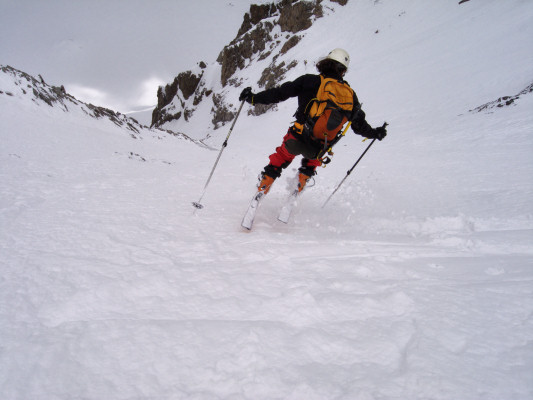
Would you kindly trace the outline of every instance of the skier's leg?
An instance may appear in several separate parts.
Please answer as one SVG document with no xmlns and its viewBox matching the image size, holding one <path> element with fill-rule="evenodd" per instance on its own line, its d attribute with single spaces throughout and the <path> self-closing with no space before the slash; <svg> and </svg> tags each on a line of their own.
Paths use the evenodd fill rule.
<svg viewBox="0 0 533 400">
<path fill-rule="evenodd" d="M 290 153 L 286 146 L 287 140 L 295 140 L 290 130 L 285 136 L 281 145 L 275 149 L 277 150 L 268 157 L 270 161 L 261 174 L 260 182 L 257 189 L 267 194 L 274 180 L 281 176 L 282 170 L 286 168 L 292 162 L 296 155 Z"/>
</svg>

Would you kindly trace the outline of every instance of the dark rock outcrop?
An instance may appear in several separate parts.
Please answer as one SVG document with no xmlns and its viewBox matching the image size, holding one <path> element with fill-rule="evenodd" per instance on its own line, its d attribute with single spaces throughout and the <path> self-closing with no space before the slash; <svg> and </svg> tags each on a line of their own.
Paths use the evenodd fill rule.
<svg viewBox="0 0 533 400">
<path fill-rule="evenodd" d="M 193 105 L 198 105 L 206 91 L 198 93 L 197 90 L 204 72 L 197 75 L 190 71 L 179 73 L 171 84 L 168 84 L 164 87 L 159 87 L 157 94 L 158 103 L 152 114 L 152 126 L 158 127 L 169 121 L 181 119 L 182 115 L 187 119 L 192 114 L 193 110 L 185 108 L 185 101 L 195 94 Z M 168 107 L 176 98 L 180 101 L 180 109 L 176 111 Z M 204 62 L 200 62 L 199 66 L 203 71 L 207 66 Z"/>
<path fill-rule="evenodd" d="M 475 109 L 468 111 L 471 112 L 476 112 L 487 111 L 496 108 L 502 108 L 502 107 L 514 105 L 517 100 L 522 96 L 533 92 L 533 83 L 532 83 L 517 94 L 512 96 L 504 96 L 475 108 Z"/>
<path fill-rule="evenodd" d="M 239 69 L 243 69 L 247 61 L 255 54 L 263 52 L 267 49 L 267 44 L 275 39 L 270 35 L 276 25 L 280 26 L 282 32 L 298 33 L 309 28 L 312 24 L 313 18 L 318 18 L 323 16 L 321 1 L 284 0 L 276 4 L 258 6 L 253 4 L 245 15 L 243 23 L 236 38 L 228 45 L 224 47 L 217 60 L 222 66 L 221 77 L 222 86 L 226 86 L 231 76 Z M 298 36 L 292 36 L 282 47 L 281 54 L 285 54 L 288 50 L 296 45 L 300 39 Z"/>
<path fill-rule="evenodd" d="M 290 2 L 280 9 L 280 15 L 278 23 L 281 28 L 282 32 L 289 32 L 296 33 L 308 29 L 312 24 L 312 16 L 318 18 L 323 17 L 322 8 L 319 2 L 298 1 L 294 3 Z"/>
<path fill-rule="evenodd" d="M 216 129 L 223 125 L 227 122 L 232 121 L 236 113 L 231 110 L 229 106 L 225 104 L 223 96 L 218 94 L 213 94 L 213 106 L 211 111 L 213 116 L 212 123 L 215 129 Z"/>
<path fill-rule="evenodd" d="M 268 42 L 272 40 L 270 33 L 275 26 L 269 22 L 259 22 L 254 28 L 235 39 L 232 43 L 224 48 L 217 59 L 217 61 L 221 66 L 221 81 L 223 86 L 227 85 L 230 78 L 238 69 L 243 69 L 247 60 L 248 60 L 255 54 L 264 51 Z"/>
</svg>

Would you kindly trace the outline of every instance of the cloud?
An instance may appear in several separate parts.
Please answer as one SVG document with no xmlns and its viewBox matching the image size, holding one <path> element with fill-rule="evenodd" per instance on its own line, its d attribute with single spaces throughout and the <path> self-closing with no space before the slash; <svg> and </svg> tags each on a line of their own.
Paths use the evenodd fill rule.
<svg viewBox="0 0 533 400">
<path fill-rule="evenodd" d="M 165 85 L 165 83 L 162 79 L 155 77 L 151 77 L 141 83 L 139 91 L 140 94 L 137 97 L 133 105 L 136 107 L 154 107 L 157 103 L 157 91 L 159 86 Z"/>
<path fill-rule="evenodd" d="M 94 104 L 92 105 L 108 107 L 107 103 L 109 98 L 108 94 L 102 91 L 97 89 L 75 84 L 71 84 L 66 86 L 68 92 L 78 99 L 84 102 Z"/>
<path fill-rule="evenodd" d="M 128 101 L 125 102 L 103 90 L 97 88 L 76 84 L 65 85 L 67 91 L 79 100 L 84 102 L 118 111 L 125 113 L 153 107 L 157 104 L 157 91 L 159 86 L 166 85 L 162 79 L 155 77 L 146 78 L 134 91 L 133 89 L 128 97 Z"/>
</svg>

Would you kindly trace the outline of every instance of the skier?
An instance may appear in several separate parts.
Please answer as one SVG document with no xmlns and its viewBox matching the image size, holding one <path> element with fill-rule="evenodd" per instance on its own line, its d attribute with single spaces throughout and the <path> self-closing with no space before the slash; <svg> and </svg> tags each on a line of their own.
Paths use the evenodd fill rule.
<svg viewBox="0 0 533 400">
<path fill-rule="evenodd" d="M 303 156 L 298 176 L 298 191 L 301 192 L 310 178 L 316 174 L 316 168 L 326 161 L 323 157 L 328 147 L 328 138 L 317 138 L 312 133 L 316 118 L 310 119 L 309 112 L 313 101 L 317 101 L 317 93 L 322 90 L 325 78 L 331 78 L 345 86 L 350 87 L 343 79 L 348 68 L 350 59 L 349 55 L 344 49 L 336 48 L 316 64 L 319 75 L 313 74 L 305 74 L 293 81 L 285 82 L 280 86 L 257 93 L 253 93 L 250 87 L 245 88 L 240 95 L 239 99 L 253 105 L 278 103 L 292 97 L 298 97 L 298 107 L 295 114 L 296 121 L 288 130 L 281 145 L 269 157 L 269 162 L 259 176 L 258 192 L 266 196 L 276 178 L 281 176 L 282 170 L 289 166 L 297 154 Z M 334 134 L 338 138 L 340 130 L 345 121 L 351 121 L 351 128 L 355 133 L 368 138 L 382 140 L 387 134 L 385 126 L 372 128 L 365 119 L 365 115 L 354 91 L 349 88 L 350 97 L 354 94 L 347 111 L 347 116 Z"/>
</svg>

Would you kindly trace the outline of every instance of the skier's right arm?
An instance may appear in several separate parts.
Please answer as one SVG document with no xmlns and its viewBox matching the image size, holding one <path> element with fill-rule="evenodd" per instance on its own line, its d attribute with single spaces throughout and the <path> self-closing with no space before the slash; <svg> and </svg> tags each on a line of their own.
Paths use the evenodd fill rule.
<svg viewBox="0 0 533 400">
<path fill-rule="evenodd" d="M 265 90 L 258 93 L 251 93 L 251 88 L 248 93 L 248 88 L 244 89 L 240 97 L 241 101 L 244 100 L 252 104 L 266 104 L 277 103 L 286 100 L 291 97 L 297 97 L 302 88 L 303 75 L 295 80 L 286 82 L 280 86 Z"/>
</svg>

